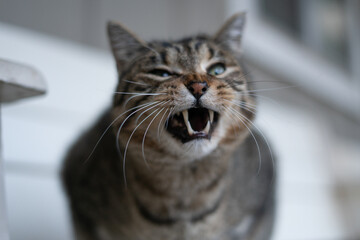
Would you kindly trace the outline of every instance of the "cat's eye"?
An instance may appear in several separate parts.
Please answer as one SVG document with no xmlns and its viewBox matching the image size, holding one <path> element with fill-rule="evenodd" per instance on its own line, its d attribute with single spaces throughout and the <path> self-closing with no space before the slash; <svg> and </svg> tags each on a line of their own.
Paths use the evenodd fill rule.
<svg viewBox="0 0 360 240">
<path fill-rule="evenodd" d="M 149 72 L 149 73 L 157 76 L 164 77 L 168 77 L 172 75 L 170 72 L 162 69 L 154 69 Z"/>
<path fill-rule="evenodd" d="M 221 74 L 225 72 L 226 68 L 224 64 L 222 63 L 217 63 L 213 65 L 208 68 L 207 73 L 211 75 L 216 76 Z"/>
</svg>

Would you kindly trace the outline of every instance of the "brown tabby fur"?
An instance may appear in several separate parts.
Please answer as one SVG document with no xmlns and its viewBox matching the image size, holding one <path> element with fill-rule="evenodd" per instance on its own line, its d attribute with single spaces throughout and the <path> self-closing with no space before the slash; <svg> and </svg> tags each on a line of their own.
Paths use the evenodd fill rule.
<svg viewBox="0 0 360 240">
<path fill-rule="evenodd" d="M 270 239 L 273 220 L 273 166 L 271 154 L 267 144 L 254 128 L 249 136 L 255 111 L 255 98 L 248 92 L 252 86 L 241 63 L 240 43 L 246 14 L 237 14 L 230 19 L 214 37 L 200 36 L 169 42 L 144 42 L 117 23 L 108 23 L 109 37 L 119 74 L 119 80 L 112 107 L 107 110 L 94 126 L 77 141 L 68 153 L 62 173 L 72 212 L 76 238 L 84 240 L 145 240 L 236 239 Z M 211 131 L 211 139 L 195 139 L 187 142 L 181 141 L 165 129 L 176 113 L 194 106 L 195 103 L 219 113 L 218 121 Z M 195 82 L 205 84 L 209 87 L 197 103 L 188 86 Z M 217 76 L 207 73 L 207 69 L 218 61 L 226 66 L 225 72 Z M 172 75 L 163 77 L 150 71 L 163 68 Z M 257 146 L 253 138 L 257 140 L 261 155 L 260 161 Z"/>
</svg>

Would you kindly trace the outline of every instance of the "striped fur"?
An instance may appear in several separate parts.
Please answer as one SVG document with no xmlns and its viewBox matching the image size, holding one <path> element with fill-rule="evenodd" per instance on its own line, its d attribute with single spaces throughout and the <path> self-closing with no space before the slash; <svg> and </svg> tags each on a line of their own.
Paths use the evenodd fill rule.
<svg viewBox="0 0 360 240">
<path fill-rule="evenodd" d="M 175 41 L 160 41 L 144 42 L 121 25 L 114 23 L 108 25 L 109 38 L 119 74 L 119 80 L 114 97 L 113 105 L 103 115 L 94 126 L 77 141 L 67 155 L 63 170 L 64 185 L 69 198 L 77 239 L 89 240 L 96 239 L 106 240 L 125 239 L 165 239 L 169 240 L 200 239 L 268 239 L 271 231 L 273 211 L 273 164 L 267 144 L 251 126 L 256 112 L 256 101 L 249 92 L 251 85 L 241 61 L 240 43 L 245 19 L 245 14 L 238 14 L 230 19 L 215 36 L 200 35 Z M 167 130 L 169 124 L 176 124 L 174 117 L 178 112 L 198 106 L 216 112 L 216 121 L 209 131 L 209 137 L 182 142 Z M 196 101 L 190 86 L 198 83 L 206 87 L 202 96 Z M 224 72 L 218 75 L 209 75 L 209 68 L 219 63 L 226 67 Z M 261 158 L 261 168 L 259 172 L 259 153 Z"/>
</svg>

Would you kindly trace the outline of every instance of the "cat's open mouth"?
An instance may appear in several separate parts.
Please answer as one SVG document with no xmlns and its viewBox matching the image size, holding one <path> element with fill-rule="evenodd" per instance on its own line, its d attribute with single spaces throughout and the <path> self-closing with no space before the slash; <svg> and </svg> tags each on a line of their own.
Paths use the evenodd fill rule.
<svg viewBox="0 0 360 240">
<path fill-rule="evenodd" d="M 202 139 L 200 138 L 210 139 L 218 121 L 219 115 L 218 113 L 208 109 L 204 108 L 192 108 L 176 113 L 168 118 L 167 130 L 175 137 L 179 139 L 184 143 L 196 139 Z"/>
</svg>

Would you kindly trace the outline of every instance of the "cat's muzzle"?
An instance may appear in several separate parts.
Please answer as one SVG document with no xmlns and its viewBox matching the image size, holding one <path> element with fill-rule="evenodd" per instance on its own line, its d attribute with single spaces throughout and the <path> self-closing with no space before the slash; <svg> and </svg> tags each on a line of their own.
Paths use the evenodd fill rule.
<svg viewBox="0 0 360 240">
<path fill-rule="evenodd" d="M 166 128 L 168 132 L 172 134 L 176 138 L 180 140 L 184 143 L 192 140 L 199 139 L 211 139 L 212 134 L 217 124 L 220 115 L 216 112 L 205 108 L 191 108 L 180 112 L 178 112 L 173 115 L 169 117 Z"/>
</svg>

